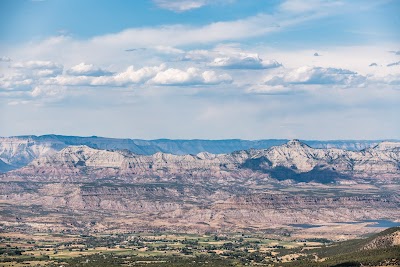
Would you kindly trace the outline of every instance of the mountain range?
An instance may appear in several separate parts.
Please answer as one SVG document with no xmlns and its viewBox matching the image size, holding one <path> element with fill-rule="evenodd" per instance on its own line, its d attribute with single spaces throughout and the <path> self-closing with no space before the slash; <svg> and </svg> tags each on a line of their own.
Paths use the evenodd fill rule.
<svg viewBox="0 0 400 267">
<path fill-rule="evenodd" d="M 89 137 L 68 136 L 56 135 L 46 135 L 40 136 L 28 135 L 30 136 L 0 137 L 0 172 L 5 172 L 25 166 L 33 160 L 40 157 L 53 154 L 68 146 L 74 146 L 85 145 L 92 148 L 111 150 L 127 150 L 135 154 L 150 155 L 160 152 L 177 155 L 194 154 L 205 152 L 216 154 L 230 153 L 235 151 L 253 149 L 267 149 L 273 146 L 281 145 L 286 143 L 290 140 L 282 139 L 255 140 L 253 141 L 236 139 L 222 140 L 176 140 L 162 139 L 154 140 L 124 139 L 97 137 L 95 136 Z M 330 141 L 302 141 L 313 148 L 337 148 L 354 151 L 370 148 L 379 144 L 383 140 L 334 140 Z M 386 140 L 389 141 L 396 142 L 396 140 Z"/>
<path fill-rule="evenodd" d="M 86 145 L 67 145 L 63 142 L 53 141 L 44 146 L 37 142 L 20 144 L 21 139 L 13 139 L 14 155 L 7 158 L 33 159 L 30 163 L 0 175 L 0 211 L 2 215 L 1 226 L 13 231 L 112 231 L 153 230 L 194 231 L 264 231 L 299 228 L 294 225 L 317 225 L 321 235 L 340 239 L 343 234 L 357 236 L 373 231 L 364 225 L 362 221 L 385 219 L 393 221 L 400 219 L 400 143 L 386 141 L 361 150 L 346 150 L 338 148 L 314 148 L 298 139 L 261 149 L 249 149 L 217 154 L 207 152 L 179 155 L 162 152 L 147 155 L 139 154 L 127 149 L 101 149 Z M 307 235 L 307 229 L 301 230 L 303 235 Z"/>
<path fill-rule="evenodd" d="M 141 179 L 155 179 L 168 180 L 182 177 L 186 180 L 197 179 L 224 178 L 241 180 L 245 177 L 258 179 L 271 178 L 278 180 L 293 180 L 297 182 L 315 182 L 324 183 L 355 178 L 396 179 L 400 178 L 400 143 L 388 142 L 383 142 L 372 148 L 365 149 L 361 151 L 349 151 L 335 148 L 325 149 L 312 148 L 298 140 L 292 140 L 284 144 L 266 149 L 254 149 L 238 151 L 226 154 L 214 154 L 206 152 L 201 152 L 195 155 L 176 155 L 159 152 L 152 155 L 139 155 L 127 150 L 108 150 L 91 148 L 85 145 L 75 146 L 69 146 L 55 153 L 35 159 L 25 167 L 9 172 L 8 176 L 28 177 L 29 180 L 62 179 L 92 180 L 115 177 L 129 181 Z"/>
</svg>

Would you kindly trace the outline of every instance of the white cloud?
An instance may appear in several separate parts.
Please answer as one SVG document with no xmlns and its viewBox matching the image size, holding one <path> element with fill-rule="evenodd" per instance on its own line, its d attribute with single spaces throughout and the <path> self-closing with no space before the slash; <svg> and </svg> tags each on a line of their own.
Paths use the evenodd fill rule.
<svg viewBox="0 0 400 267">
<path fill-rule="evenodd" d="M 179 47 L 191 45 L 215 44 L 221 42 L 232 42 L 254 37 L 265 36 L 270 33 L 281 31 L 304 22 L 335 14 L 336 9 L 322 10 L 317 9 L 316 13 L 310 14 L 288 14 L 279 10 L 271 14 L 262 13 L 240 19 L 227 21 L 219 21 L 202 25 L 191 25 L 175 24 L 147 27 L 130 28 L 119 32 L 99 35 L 89 39 L 76 39 L 70 36 L 58 36 L 39 41 L 35 41 L 24 44 L 6 48 L 7 55 L 16 58 L 32 59 L 39 58 L 45 58 L 63 62 L 67 66 L 71 66 L 77 62 L 89 62 L 96 65 L 103 65 L 112 66 L 116 61 L 131 64 L 129 60 L 134 57 L 143 60 L 147 59 L 143 53 L 127 53 L 123 51 L 139 51 L 136 49 L 152 49 L 162 44 L 166 47 Z M 152 61 L 144 64 L 151 65 L 161 63 Z M 171 52 L 180 53 L 176 50 Z"/>
<path fill-rule="evenodd" d="M 35 98 L 38 97 L 60 97 L 64 91 L 64 89 L 59 87 L 40 86 L 36 86 L 33 90 L 32 89 L 31 96 Z"/>
<path fill-rule="evenodd" d="M 295 84 L 310 85 L 314 84 L 315 85 L 340 85 L 351 86 L 349 85 L 359 86 L 363 85 L 366 79 L 364 76 L 360 75 L 355 72 L 346 69 L 332 68 L 328 68 L 309 66 L 304 66 L 299 68 L 287 71 L 284 74 L 268 76 L 265 83 L 272 86 L 281 85 Z"/>
<path fill-rule="evenodd" d="M 232 3 L 236 0 L 153 0 L 154 3 L 160 8 L 161 8 L 176 12 L 183 12 L 188 11 L 194 9 L 200 8 L 206 5 L 213 4 L 223 4 Z"/>
<path fill-rule="evenodd" d="M 203 6 L 207 3 L 207 0 L 153 0 L 156 5 L 161 8 L 169 10 L 176 12 L 182 12 L 187 11 L 193 9 L 199 8 Z"/>
<path fill-rule="evenodd" d="M 221 57 L 215 58 L 213 62 L 209 64 L 210 66 L 223 68 L 230 69 L 260 69 L 277 68 L 283 65 L 274 60 L 262 60 L 258 54 L 251 54 L 241 53 L 239 54 L 225 57 Z"/>
<path fill-rule="evenodd" d="M 206 64 L 211 67 L 235 70 L 236 69 L 265 69 L 276 68 L 282 66 L 282 64 L 272 59 L 267 60 L 263 60 L 258 54 L 251 51 L 246 51 L 241 48 L 240 44 L 234 43 L 228 44 L 220 44 L 209 50 L 202 49 L 198 50 L 192 50 L 184 52 L 184 55 L 179 58 L 180 61 L 193 61 L 197 63 L 208 62 L 210 63 Z"/>
<path fill-rule="evenodd" d="M 160 64 L 162 65 L 136 69 L 132 66 L 128 67 L 125 71 L 109 76 L 92 77 L 90 76 L 72 76 L 68 75 L 58 76 L 44 81 L 45 86 L 46 85 L 77 86 L 128 86 L 132 84 L 143 84 L 147 82 L 150 84 L 165 85 L 192 85 L 205 84 L 210 85 L 224 83 L 229 83 L 233 80 L 228 74 L 219 74 L 213 71 L 204 71 L 192 67 L 185 70 L 171 68 L 167 69 L 165 64 Z"/>
<path fill-rule="evenodd" d="M 321 9 L 324 9 L 336 7 L 344 5 L 345 4 L 341 1 L 337 0 L 286 0 L 280 5 L 280 9 L 285 12 L 299 13 L 303 13 L 307 12 L 314 11 Z"/>
<path fill-rule="evenodd" d="M 212 53 L 208 50 L 192 50 L 187 52 L 179 59 L 182 61 L 208 61 L 210 58 Z"/>
<path fill-rule="evenodd" d="M 11 74 L 13 75 L 4 76 L 0 78 L 0 89 L 9 90 L 21 90 L 30 89 L 30 87 L 34 82 L 34 80 L 30 78 L 25 75 L 19 74 Z"/>
<path fill-rule="evenodd" d="M 50 61 L 46 61 L 34 60 L 32 61 L 18 62 L 14 63 L 11 67 L 18 70 L 20 72 L 21 72 L 25 75 L 30 76 L 33 78 L 37 76 L 38 77 L 54 77 L 63 73 L 63 65 Z"/>
<path fill-rule="evenodd" d="M 69 42 L 73 41 L 73 47 L 87 48 L 86 45 L 100 49 L 106 47 L 125 51 L 127 47 L 156 47 L 161 43 L 165 46 L 181 46 L 195 44 L 205 44 L 239 40 L 253 37 L 262 36 L 272 32 L 280 31 L 288 27 L 300 24 L 306 21 L 315 19 L 319 16 L 329 16 L 325 13 L 308 15 L 301 14 L 290 17 L 283 13 L 265 14 L 261 13 L 256 15 L 241 19 L 228 21 L 220 21 L 198 26 L 184 25 L 180 24 L 166 25 L 154 27 L 130 28 L 120 32 L 97 36 L 87 41 L 79 41 L 67 38 L 64 38 L 64 42 Z M 63 37 L 58 40 L 53 40 L 52 43 L 62 41 Z"/>
<path fill-rule="evenodd" d="M 170 68 L 164 71 L 159 72 L 149 83 L 160 85 L 212 85 L 224 83 L 228 83 L 232 82 L 232 78 L 227 74 L 218 74 L 213 71 L 202 71 L 196 68 L 191 67 L 186 70 L 182 70 L 173 68 Z"/>
<path fill-rule="evenodd" d="M 96 76 L 94 77 L 101 76 L 105 76 L 112 75 L 113 73 L 103 69 L 95 67 L 93 64 L 86 64 L 83 62 L 79 64 L 72 67 L 68 70 L 67 71 L 66 70 L 67 74 L 74 76 Z"/>
<path fill-rule="evenodd" d="M 51 85 L 70 86 L 89 86 L 92 82 L 94 78 L 95 77 L 85 76 L 69 76 L 61 75 L 56 77 L 48 79 L 43 82 L 44 85 Z"/>
<path fill-rule="evenodd" d="M 30 103 L 30 101 L 28 100 L 20 100 L 22 101 L 16 100 L 18 101 L 12 101 L 8 102 L 8 105 L 11 106 L 22 105 Z"/>
<path fill-rule="evenodd" d="M 53 77 L 58 75 L 62 73 L 62 70 L 58 69 L 45 69 L 41 70 L 38 70 L 36 73 L 37 76 L 42 77 Z"/>
<path fill-rule="evenodd" d="M 21 91 L 31 90 L 32 87 L 40 83 L 44 80 L 50 77 L 55 77 L 62 74 L 63 66 L 54 62 L 48 61 L 32 60 L 34 61 L 29 61 L 17 62 L 13 64 L 6 70 L 6 74 L 0 77 L 0 89 L 10 90 Z"/>
<path fill-rule="evenodd" d="M 180 54 L 184 53 L 184 51 L 171 46 L 162 46 L 158 45 L 154 47 L 154 51 L 155 49 L 158 53 L 159 52 L 166 54 Z"/>
<path fill-rule="evenodd" d="M 111 76 L 101 76 L 97 77 L 93 76 L 70 76 L 66 75 L 62 76 L 58 76 L 54 78 L 49 79 L 43 83 L 49 85 L 77 86 L 128 86 L 131 84 L 142 84 L 144 83 L 153 77 L 159 72 L 166 68 L 164 64 L 159 65 L 161 66 L 145 67 L 136 70 L 133 66 L 129 66 L 125 71 L 115 74 Z"/>
<path fill-rule="evenodd" d="M 282 85 L 271 86 L 269 85 L 263 84 L 261 85 L 255 85 L 251 86 L 246 89 L 246 93 L 252 94 L 271 95 L 286 95 L 295 93 L 301 91 L 299 90 L 293 90 L 290 88 L 286 87 Z"/>
<path fill-rule="evenodd" d="M 146 67 L 141 68 L 137 70 L 135 70 L 133 66 L 128 67 L 126 71 L 119 73 L 113 77 L 114 81 L 114 84 L 118 85 L 143 83 L 153 77 L 158 73 L 166 68 L 165 64 L 161 64 L 160 66 Z M 94 85 L 98 84 L 102 84 L 100 80 L 96 82 L 95 81 Z"/>
<path fill-rule="evenodd" d="M 227 83 L 231 83 L 233 79 L 232 78 L 230 75 L 226 74 L 217 74 L 216 72 L 212 71 L 205 71 L 202 73 L 203 81 L 204 79 L 204 84 L 216 84 Z"/>
<path fill-rule="evenodd" d="M 31 60 L 33 61 L 20 62 L 14 63 L 12 66 L 12 67 L 22 69 L 35 69 L 33 70 L 40 69 L 62 69 L 63 67 L 62 65 L 49 61 Z"/>
</svg>

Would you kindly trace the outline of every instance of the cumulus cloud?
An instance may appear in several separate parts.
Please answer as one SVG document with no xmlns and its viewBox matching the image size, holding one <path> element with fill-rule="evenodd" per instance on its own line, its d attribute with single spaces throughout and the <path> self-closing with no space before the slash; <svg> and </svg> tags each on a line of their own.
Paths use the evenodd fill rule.
<svg viewBox="0 0 400 267">
<path fill-rule="evenodd" d="M 16 68 L 25 69 L 62 69 L 63 67 L 62 65 L 49 61 L 28 61 L 24 62 L 17 62 L 12 65 L 12 67 Z"/>
<path fill-rule="evenodd" d="M 317 57 L 320 56 L 322 56 L 318 53 L 316 51 L 313 55 Z"/>
<path fill-rule="evenodd" d="M 378 65 L 378 64 L 374 62 L 370 64 L 369 67 L 377 67 Z"/>
<path fill-rule="evenodd" d="M 125 71 L 112 75 L 106 76 L 73 76 L 69 75 L 59 76 L 45 81 L 45 84 L 52 85 L 75 86 L 127 86 L 131 84 L 142 84 L 144 83 L 153 77 L 159 72 L 166 68 L 164 64 L 159 65 L 161 66 L 145 67 L 136 70 L 133 66 L 129 66 Z"/>
<path fill-rule="evenodd" d="M 48 79 L 43 82 L 44 85 L 51 85 L 70 86 L 90 86 L 95 77 L 85 76 L 69 76 L 62 75 Z"/>
<path fill-rule="evenodd" d="M 266 84 L 274 86 L 278 85 L 299 84 L 308 85 L 306 84 L 325 85 L 329 84 L 336 85 L 361 85 L 365 81 L 365 77 L 354 72 L 346 69 L 330 68 L 316 67 L 310 66 L 306 66 L 291 70 L 280 75 L 273 76 L 267 77 Z"/>
<path fill-rule="evenodd" d="M 32 79 L 25 75 L 19 74 L 11 74 L 13 75 L 4 76 L 0 78 L 0 89 L 7 90 L 21 90 L 30 89 L 30 86 L 34 83 L 33 79 Z"/>
<path fill-rule="evenodd" d="M 226 74 L 219 74 L 213 71 L 205 71 L 195 68 L 189 68 L 185 70 L 170 68 L 167 69 L 165 64 L 160 64 L 162 65 L 136 69 L 132 66 L 129 66 L 125 71 L 109 76 L 101 76 L 97 77 L 93 76 L 75 76 L 67 75 L 59 76 L 49 79 L 44 82 L 45 85 L 76 86 L 128 86 L 132 84 L 144 84 L 146 83 L 160 85 L 198 85 L 202 84 L 207 85 L 213 85 L 232 82 L 232 78 Z"/>
<path fill-rule="evenodd" d="M 274 60 L 263 60 L 256 54 L 252 54 L 240 53 L 240 54 L 222 57 L 215 58 L 213 62 L 209 64 L 210 66 L 223 68 L 228 69 L 262 69 L 277 68 L 283 65 Z"/>
<path fill-rule="evenodd" d="M 62 69 L 45 69 L 41 70 L 38 70 L 36 71 L 36 75 L 40 77 L 52 77 L 62 74 Z"/>
<path fill-rule="evenodd" d="M 65 72 L 69 75 L 76 76 L 92 76 L 96 77 L 101 76 L 105 76 L 112 75 L 113 73 L 109 71 L 101 69 L 96 67 L 92 64 L 86 64 L 83 62 L 79 64 L 72 67 L 68 70 Z"/>
<path fill-rule="evenodd" d="M 64 91 L 64 89 L 59 87 L 58 88 L 54 87 L 44 86 L 37 86 L 30 92 L 31 96 L 35 98 L 40 97 L 59 97 Z"/>
<path fill-rule="evenodd" d="M 62 74 L 63 70 L 63 66 L 59 64 L 49 61 L 40 61 L 34 61 L 17 62 L 11 65 L 7 72 L 9 72 L 0 78 L 0 89 L 9 90 L 22 91 L 31 90 L 32 87 L 46 79 L 50 77 L 55 77 Z"/>
<path fill-rule="evenodd" d="M 157 85 L 214 85 L 224 83 L 232 83 L 232 77 L 227 74 L 218 74 L 213 71 L 202 71 L 196 68 L 189 68 L 186 70 L 182 70 L 173 68 L 169 68 L 164 71 L 160 72 L 151 80 L 148 82 Z"/>
<path fill-rule="evenodd" d="M 16 62 L 11 66 L 27 75 L 33 76 L 44 77 L 53 77 L 62 74 L 63 70 L 63 65 L 50 61 L 37 61 L 39 60 L 34 61 Z"/>
<path fill-rule="evenodd" d="M 141 68 L 136 70 L 133 66 L 128 67 L 125 71 L 117 74 L 109 79 L 103 77 L 95 80 L 92 83 L 92 85 L 114 85 L 118 86 L 132 84 L 138 84 L 143 83 L 153 77 L 159 72 L 166 68 L 165 64 L 161 64 L 160 66 L 146 67 Z"/>
<path fill-rule="evenodd" d="M 387 63 L 387 67 L 397 66 L 400 65 L 400 61 L 396 62 L 395 62 L 388 64 Z"/>
</svg>

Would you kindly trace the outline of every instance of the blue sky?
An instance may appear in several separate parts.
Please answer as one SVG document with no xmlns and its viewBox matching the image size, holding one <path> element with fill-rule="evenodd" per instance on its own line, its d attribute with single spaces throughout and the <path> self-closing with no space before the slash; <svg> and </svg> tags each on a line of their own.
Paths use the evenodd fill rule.
<svg viewBox="0 0 400 267">
<path fill-rule="evenodd" d="M 52 133 L 74 135 L 92 135 L 151 139 L 156 138 L 200 138 L 211 139 L 234 138 L 254 139 L 271 138 L 333 139 L 369 139 L 400 138 L 400 104 L 400 2 L 395 0 L 370 1 L 362 0 L 269 0 L 150 0 L 146 1 L 2 0 L 0 6 L 0 136 Z"/>
</svg>

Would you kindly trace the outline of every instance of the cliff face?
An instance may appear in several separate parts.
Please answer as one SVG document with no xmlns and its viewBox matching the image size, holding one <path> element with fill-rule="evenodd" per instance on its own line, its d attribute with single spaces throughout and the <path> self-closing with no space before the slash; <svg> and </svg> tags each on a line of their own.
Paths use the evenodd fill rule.
<svg viewBox="0 0 400 267">
<path fill-rule="evenodd" d="M 11 169 L 15 169 L 26 165 L 36 158 L 49 154 L 53 154 L 64 147 L 62 143 L 48 142 L 44 142 L 38 143 L 33 139 L 29 137 L 23 138 L 12 137 L 8 138 L 0 138 L 0 160 L 4 162 L 3 169 L 0 165 L 0 171 L 7 171 Z"/>
<path fill-rule="evenodd" d="M 196 155 L 176 155 L 161 153 L 150 155 L 139 155 L 126 151 L 112 151 L 95 149 L 85 146 L 70 146 L 54 154 L 33 160 L 29 165 L 18 170 L 9 172 L 7 176 L 24 176 L 46 180 L 52 177 L 85 177 L 92 180 L 109 177 L 138 178 L 150 177 L 169 178 L 178 176 L 189 180 L 193 177 L 217 177 L 215 178 L 253 176 L 273 178 L 279 180 L 285 180 L 289 179 L 300 182 L 307 182 L 312 181 L 324 183 L 342 179 L 359 178 L 388 179 L 395 179 L 400 178 L 400 143 L 382 143 L 375 147 L 361 151 L 349 151 L 338 149 L 314 149 L 296 139 L 280 146 L 275 146 L 268 149 L 240 151 L 227 154 L 214 154 L 203 152 Z"/>
<path fill-rule="evenodd" d="M 2 227 L 13 227 L 20 230 L 38 229 L 59 231 L 68 229 L 76 231 L 113 231 L 154 230 L 195 231 L 263 231 L 267 229 L 292 228 L 291 224 L 327 225 L 328 229 L 342 231 L 340 223 L 359 221 L 370 219 L 388 218 L 394 220 L 400 216 L 399 206 L 400 200 L 394 193 L 371 191 L 375 194 L 356 193 L 348 194 L 342 193 L 343 187 L 316 190 L 311 187 L 303 191 L 299 187 L 297 192 L 293 193 L 275 188 L 231 185 L 212 184 L 205 182 L 198 184 L 174 182 L 121 183 L 120 181 L 103 181 L 98 183 L 74 182 L 16 182 L 0 183 L 0 200 L 4 205 L 0 207 L 2 214 Z M 335 223 L 339 224 L 332 228 Z"/>
<path fill-rule="evenodd" d="M 399 166 L 400 154 L 398 143 L 383 143 L 371 148 L 360 151 L 350 151 L 339 149 L 315 149 L 297 140 L 293 140 L 281 145 L 259 150 L 253 149 L 224 154 L 200 153 L 193 155 L 175 155 L 158 152 L 152 155 L 139 155 L 126 150 L 104 150 L 83 146 L 68 146 L 57 152 L 36 159 L 26 166 L 0 175 L 1 227 L 12 227 L 16 229 L 53 230 L 99 231 L 116 229 L 123 231 L 150 229 L 185 231 L 244 231 L 286 227 L 291 229 L 293 224 L 326 225 L 328 230 L 332 224 L 383 218 L 394 220 L 400 218 L 400 200 L 398 195 L 400 176 Z"/>
<path fill-rule="evenodd" d="M 159 152 L 177 155 L 194 154 L 205 152 L 216 154 L 232 153 L 234 151 L 253 149 L 267 149 L 273 146 L 285 144 L 288 140 L 281 139 L 259 140 L 252 141 L 236 139 L 226 140 L 170 140 L 166 139 L 152 140 L 126 139 L 121 139 L 97 137 L 84 137 L 51 135 L 46 135 L 42 136 L 0 137 L 0 159 L 5 163 L 0 166 L 0 173 L 25 166 L 33 160 L 40 157 L 53 154 L 69 146 L 74 146 L 85 145 L 92 148 L 114 150 L 128 150 L 134 153 L 144 155 L 151 155 Z M 347 141 L 304 141 L 314 148 L 336 148 L 354 151 L 372 147 L 378 144 L 380 141 Z"/>
</svg>

